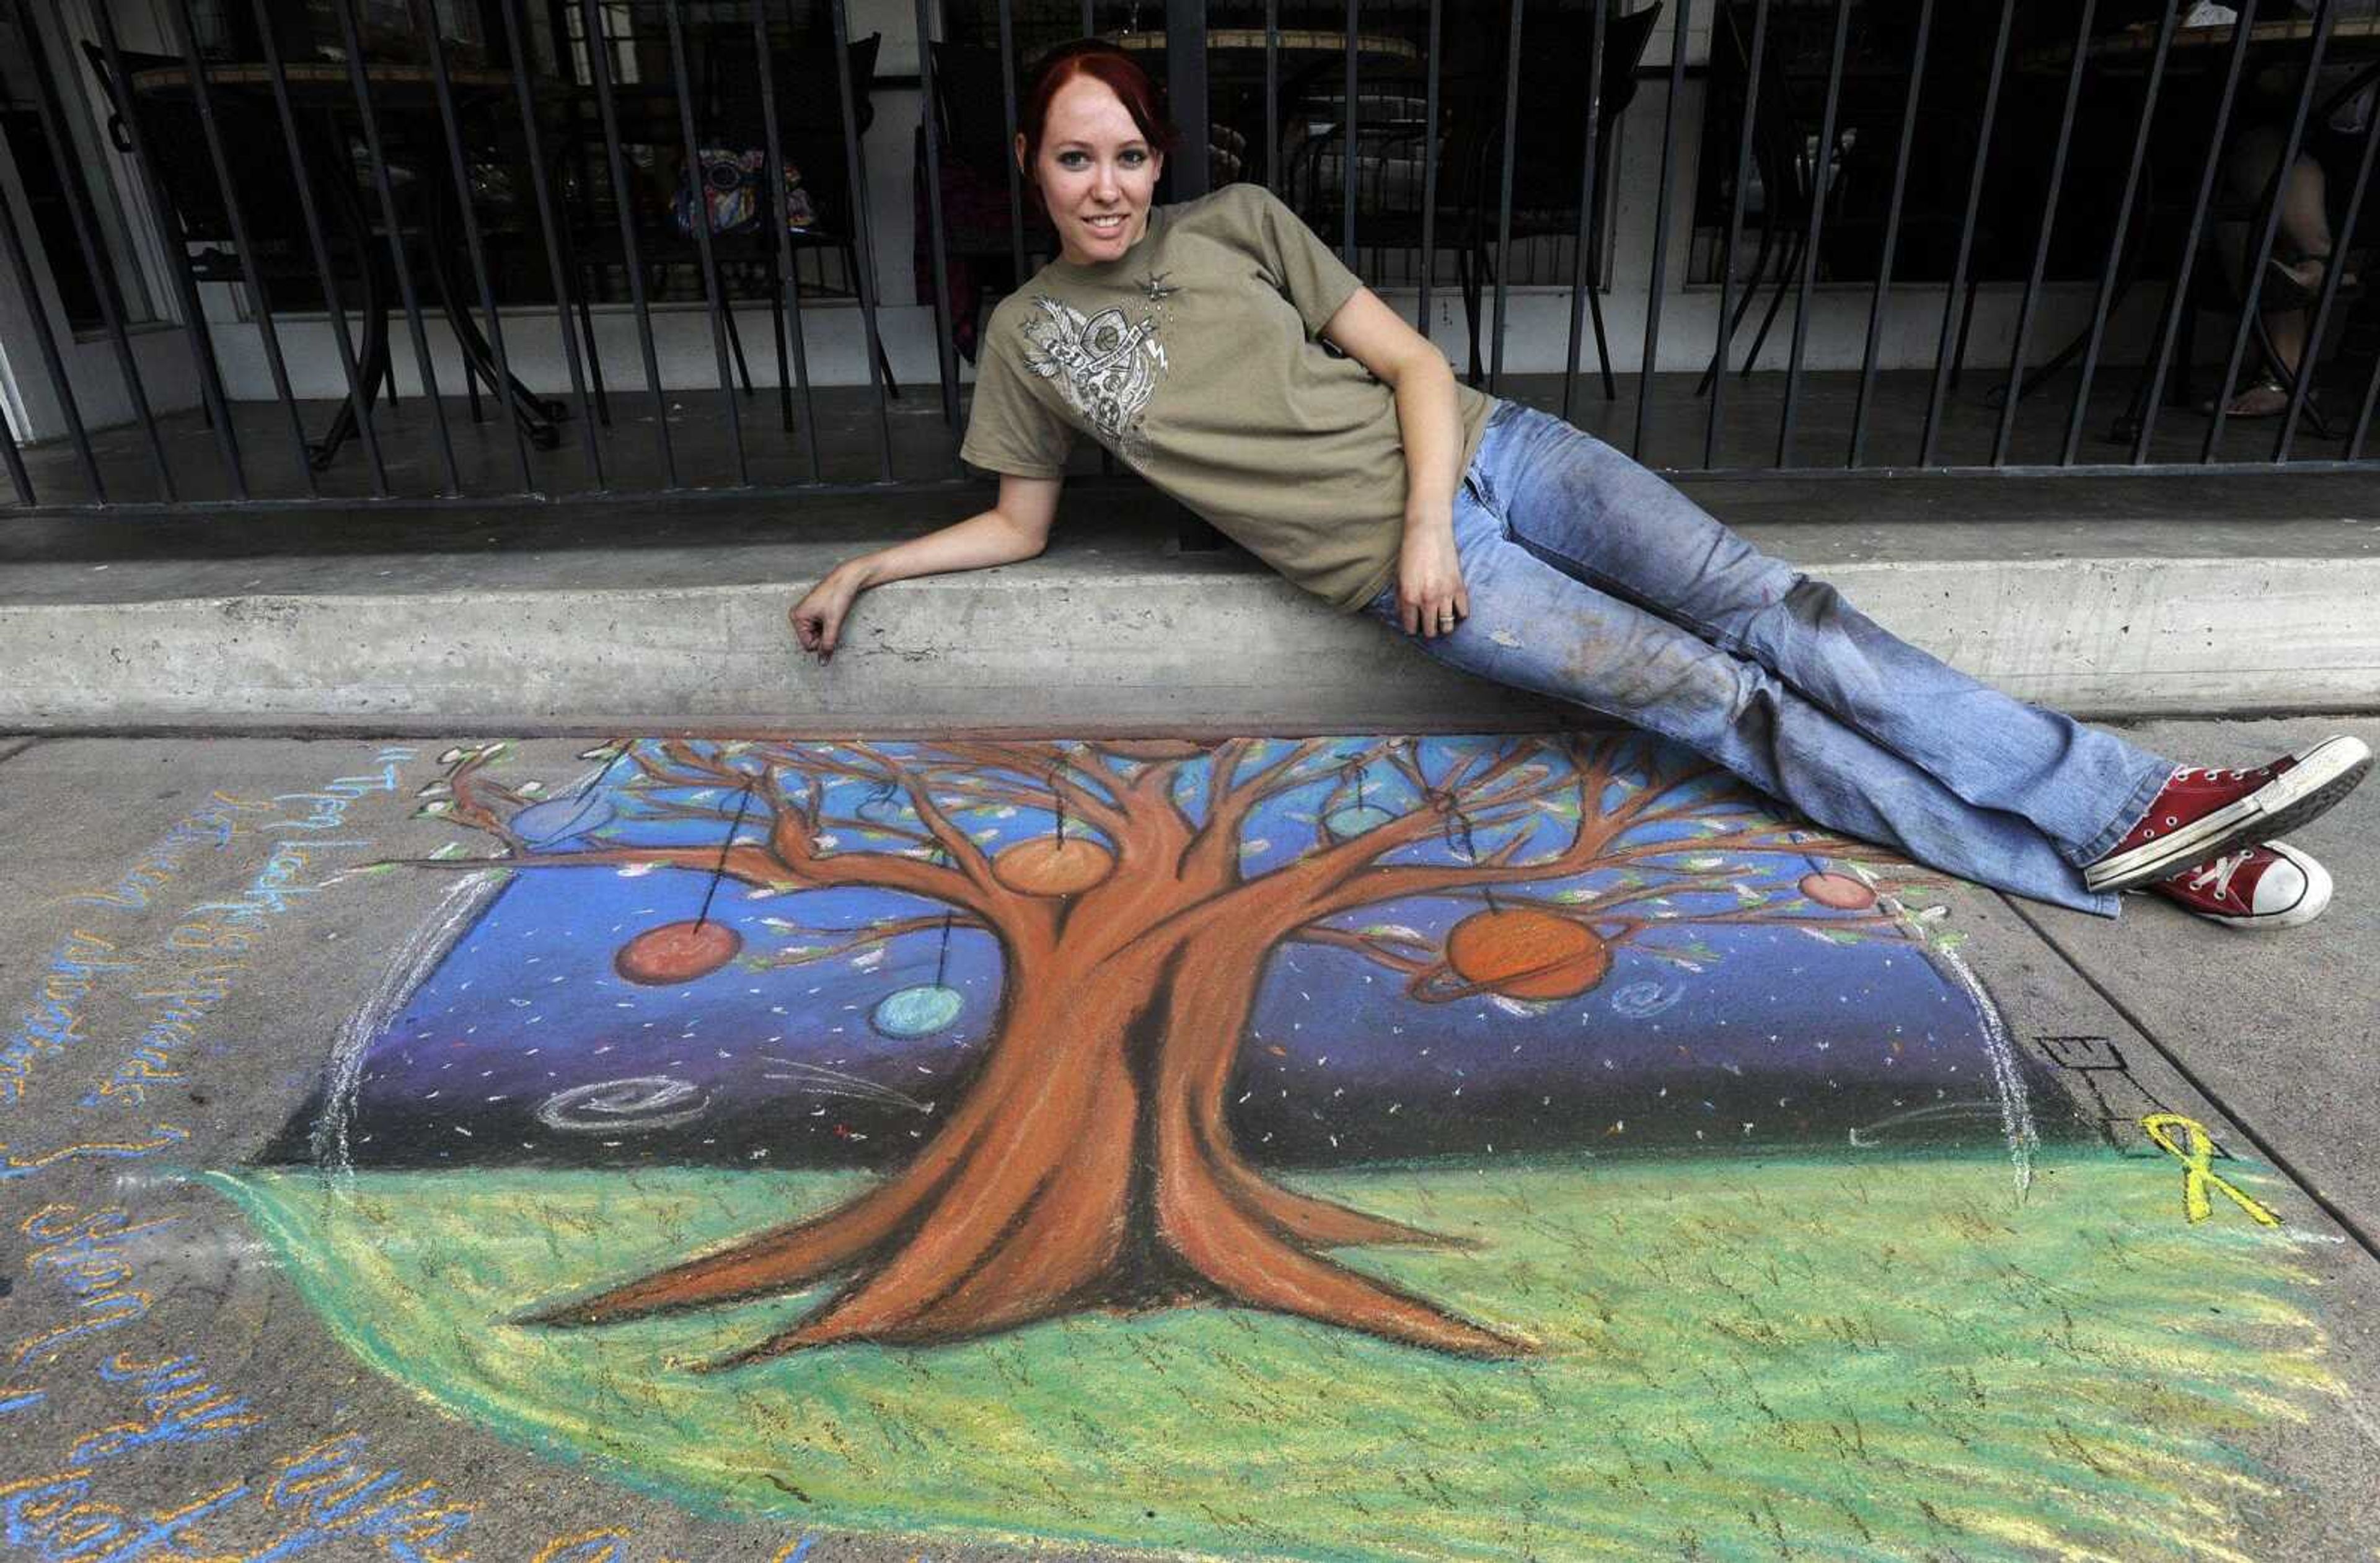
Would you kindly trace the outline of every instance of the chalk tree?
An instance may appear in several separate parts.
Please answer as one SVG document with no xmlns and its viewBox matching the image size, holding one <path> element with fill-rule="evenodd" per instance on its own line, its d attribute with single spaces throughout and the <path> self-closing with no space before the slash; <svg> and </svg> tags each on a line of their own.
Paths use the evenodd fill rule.
<svg viewBox="0 0 2380 1563">
<path fill-rule="evenodd" d="M 1803 926 L 1828 940 L 1917 937 L 1894 892 L 1910 881 L 1888 859 L 1785 821 L 1725 775 L 1633 734 L 1567 734 L 1490 743 L 1401 740 L 837 743 L 641 741 L 607 747 L 608 777 L 579 798 L 546 798 L 502 779 L 498 745 L 452 751 L 424 809 L 493 839 L 495 854 L 433 857 L 423 867 L 569 871 L 671 866 L 707 872 L 759 898 L 861 887 L 899 893 L 904 913 L 773 952 L 773 966 L 845 958 L 929 927 L 978 929 L 998 941 L 1003 974 L 995 1025 L 953 1109 L 911 1160 L 846 1204 L 532 1315 L 542 1326 L 589 1326 L 837 1284 L 806 1317 L 720 1366 L 845 1341 L 948 1343 L 1091 1308 L 1150 1308 L 1205 1299 L 1277 1311 L 1439 1351 L 1492 1358 L 1526 1351 L 1527 1340 L 1340 1264 L 1330 1251 L 1450 1240 L 1287 1187 L 1253 1165 L 1226 1121 L 1226 1094 L 1269 957 L 1292 945 L 1327 946 L 1395 973 L 1421 1003 L 1481 996 L 1514 1007 L 1562 1001 L 1601 982 L 1620 948 L 1696 969 L 1720 956 L 1698 936 L 1720 925 Z M 678 981 L 725 963 L 735 940 L 698 923 L 659 931 L 618 963 L 634 981 Z M 1378 918 L 1382 908 L 1438 903 L 1441 921 L 1467 909 L 1439 935 Z M 1853 854 L 1882 868 L 1825 868 L 1821 860 Z"/>
</svg>

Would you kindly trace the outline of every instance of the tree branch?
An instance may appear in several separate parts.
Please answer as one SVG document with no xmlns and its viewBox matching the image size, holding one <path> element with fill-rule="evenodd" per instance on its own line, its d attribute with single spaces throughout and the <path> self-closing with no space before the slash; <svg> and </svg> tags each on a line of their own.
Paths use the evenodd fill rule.
<svg viewBox="0 0 2380 1563">
<path fill-rule="evenodd" d="M 881 945 L 907 934 L 939 929 L 946 926 L 953 929 L 989 931 L 984 924 L 971 916 L 937 913 L 889 922 L 860 932 L 857 936 L 839 945 L 799 951 L 783 950 L 768 952 L 763 959 L 772 967 L 788 968 L 824 962 L 857 950 Z"/>
<path fill-rule="evenodd" d="M 1392 936 L 1374 935 L 1309 923 L 1288 935 L 1289 941 L 1351 950 L 1401 974 L 1411 975 L 1429 969 L 1437 963 L 1437 947 L 1427 940 Z M 1393 947 L 1400 943 L 1427 951 L 1430 959 L 1398 952 Z"/>
</svg>

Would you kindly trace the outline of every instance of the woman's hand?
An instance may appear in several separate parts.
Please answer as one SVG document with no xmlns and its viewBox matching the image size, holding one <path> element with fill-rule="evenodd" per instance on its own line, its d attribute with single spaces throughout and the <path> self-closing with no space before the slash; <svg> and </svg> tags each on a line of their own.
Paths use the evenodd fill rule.
<svg viewBox="0 0 2380 1563">
<path fill-rule="evenodd" d="M 1429 637 L 1451 633 L 1470 612 L 1450 515 L 1433 520 L 1408 515 L 1397 575 L 1401 623 L 1405 633 Z"/>
<path fill-rule="evenodd" d="M 847 563 L 837 567 L 817 585 L 790 611 L 789 618 L 801 649 L 815 654 L 822 665 L 830 660 L 840 638 L 842 624 L 863 585 Z"/>
</svg>

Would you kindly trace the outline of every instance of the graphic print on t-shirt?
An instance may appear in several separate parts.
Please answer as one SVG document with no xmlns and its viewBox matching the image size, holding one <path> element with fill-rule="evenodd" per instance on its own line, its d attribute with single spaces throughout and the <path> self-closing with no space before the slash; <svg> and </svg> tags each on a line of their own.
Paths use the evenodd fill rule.
<svg viewBox="0 0 2380 1563">
<path fill-rule="evenodd" d="M 1140 418 L 1168 362 L 1163 346 L 1156 340 L 1157 318 L 1147 315 L 1135 324 L 1128 324 L 1122 308 L 1110 308 L 1090 318 L 1047 294 L 1034 298 L 1044 318 L 1024 323 L 1027 366 L 1037 376 L 1056 381 L 1070 405 L 1087 420 L 1095 436 L 1128 461 L 1137 461 L 1146 452 Z"/>
</svg>

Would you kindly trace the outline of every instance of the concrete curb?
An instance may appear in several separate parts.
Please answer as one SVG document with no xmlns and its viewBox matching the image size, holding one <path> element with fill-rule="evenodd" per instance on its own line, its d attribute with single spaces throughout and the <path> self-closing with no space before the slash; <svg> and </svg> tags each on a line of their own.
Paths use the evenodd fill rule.
<svg viewBox="0 0 2380 1563">
<path fill-rule="evenodd" d="M 1443 672 L 1366 621 L 1333 614 L 1256 567 L 1220 569 L 1212 559 L 1072 562 L 1056 555 L 1033 566 L 907 583 L 869 595 L 834 663 L 824 670 L 795 654 L 783 613 L 812 573 L 804 560 L 780 578 L 720 586 L 196 596 L 129 602 L 22 602 L 0 608 L 0 728 L 386 727 L 410 721 L 556 728 L 617 725 L 919 728 L 962 724 L 1074 731 L 1186 725 L 1272 728 L 1501 723 L 1545 716 L 1545 703 Z M 1805 559 L 1879 622 L 2019 697 L 2097 717 L 2380 709 L 2380 556 L 2088 557 L 1907 560 L 1814 559 L 1783 536 L 1767 541 L 1783 557 Z"/>
</svg>

